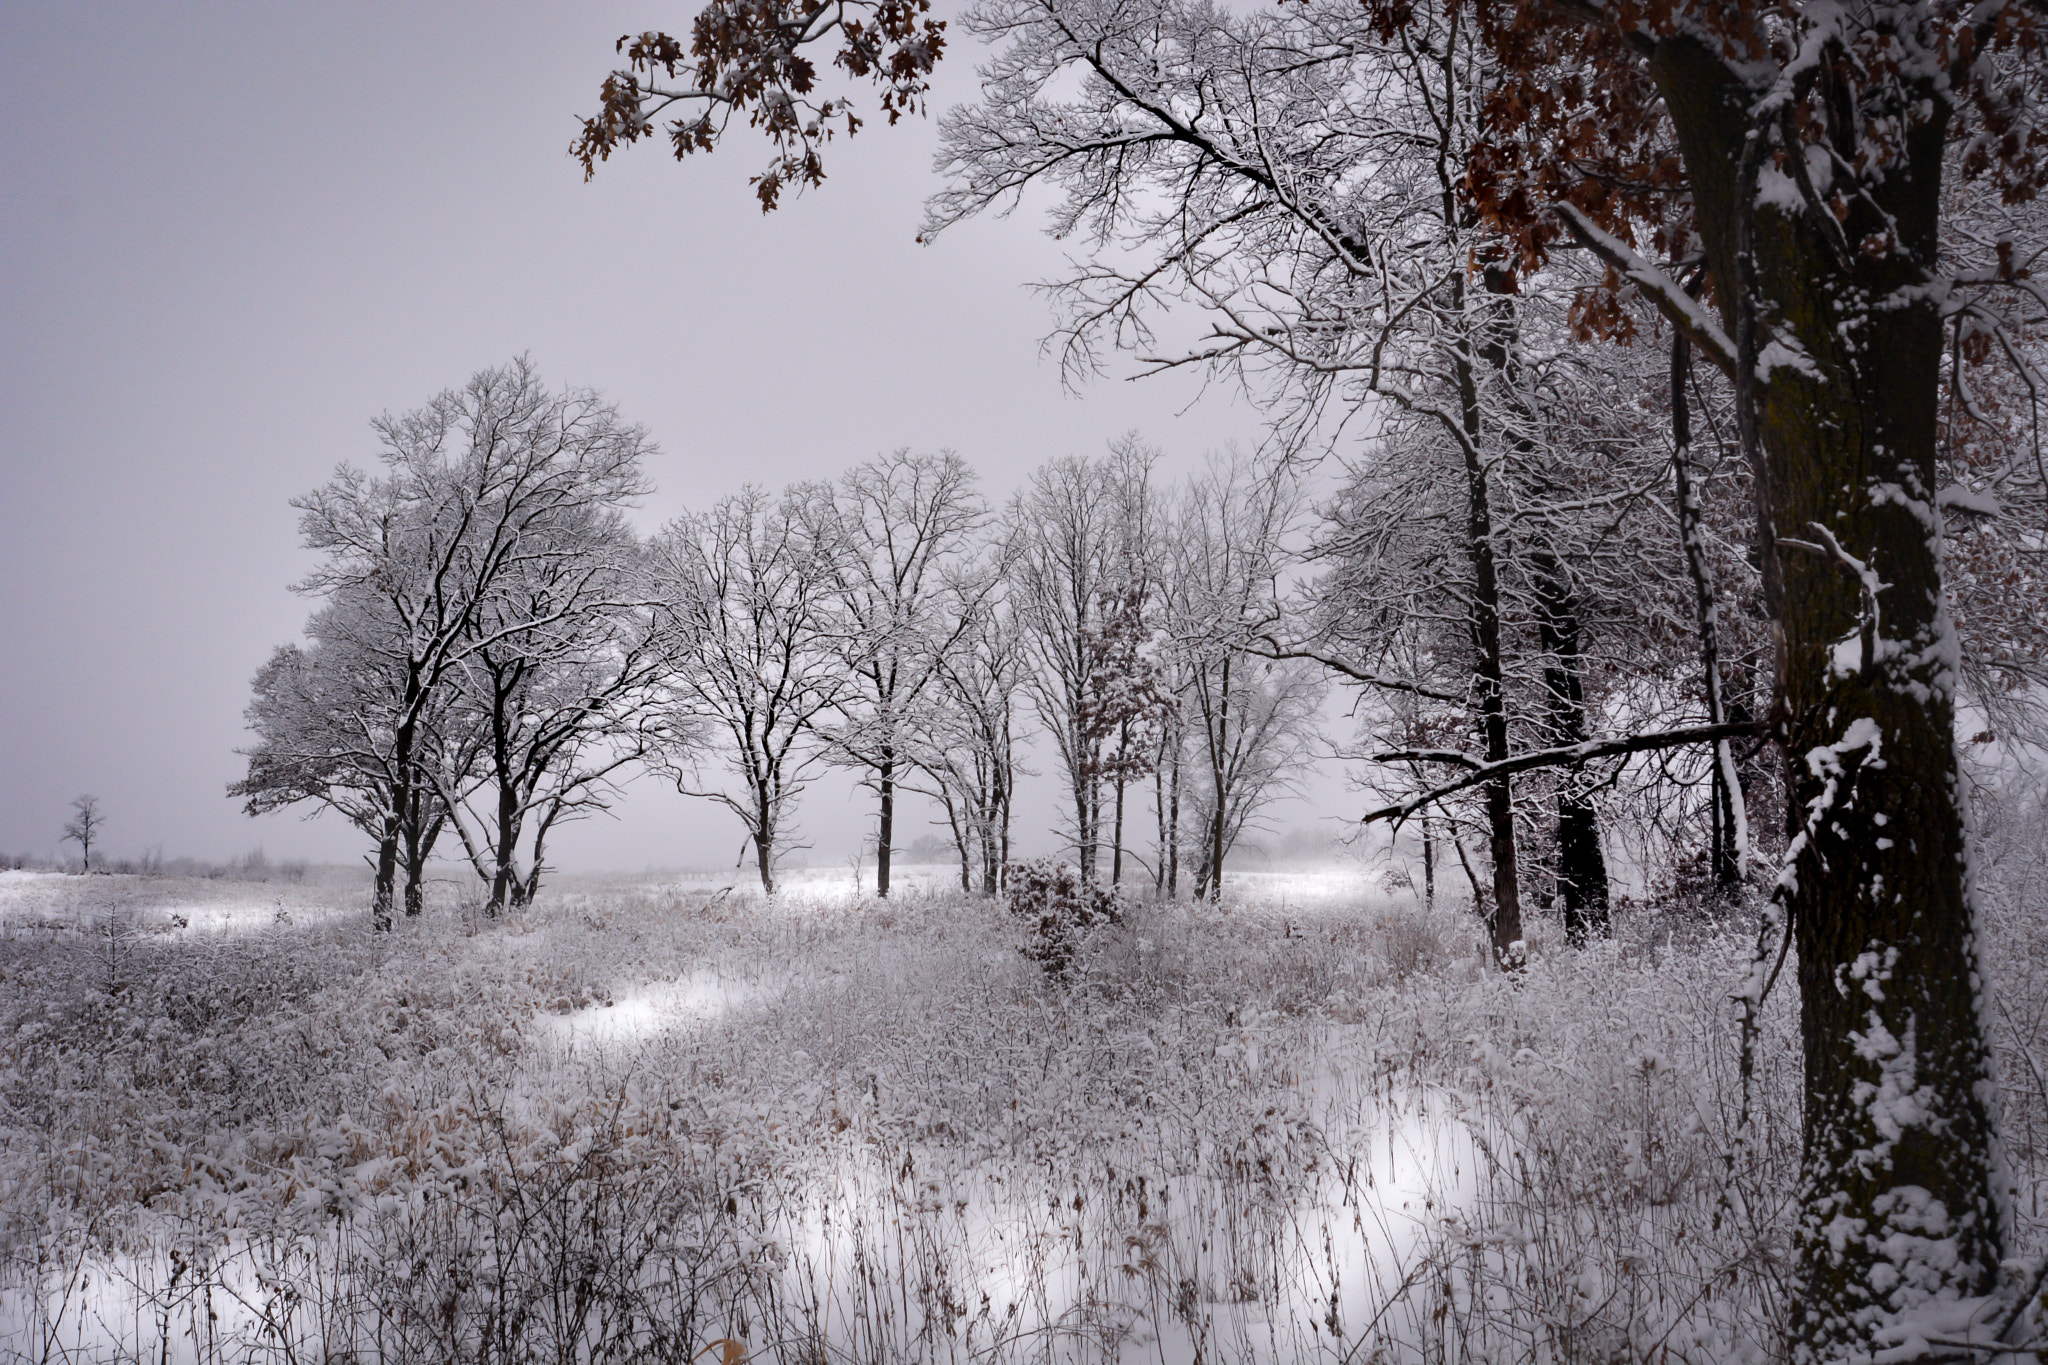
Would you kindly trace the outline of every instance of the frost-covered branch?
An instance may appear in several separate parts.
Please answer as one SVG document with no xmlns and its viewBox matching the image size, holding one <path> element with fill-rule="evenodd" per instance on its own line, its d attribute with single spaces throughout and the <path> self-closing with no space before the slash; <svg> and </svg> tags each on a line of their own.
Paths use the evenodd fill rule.
<svg viewBox="0 0 2048 1365">
<path fill-rule="evenodd" d="M 1389 819 L 1398 825 L 1425 807 L 1463 791 L 1513 774 L 1544 768 L 1572 767 L 1601 759 L 1719 741 L 1764 733 L 1766 728 L 1762 722 L 1726 722 L 1719 725 L 1695 726 L 1526 752 L 1492 763 L 1458 750 L 1415 749 L 1380 752 L 1369 755 L 1377 763 L 1428 763 L 1466 768 L 1461 777 L 1399 802 L 1370 811 L 1358 818 L 1363 825 Z"/>
</svg>

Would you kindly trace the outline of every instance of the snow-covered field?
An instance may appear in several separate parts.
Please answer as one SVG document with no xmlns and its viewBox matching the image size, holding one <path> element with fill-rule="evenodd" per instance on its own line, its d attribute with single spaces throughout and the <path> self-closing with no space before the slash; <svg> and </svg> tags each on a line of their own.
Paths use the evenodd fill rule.
<svg viewBox="0 0 2048 1365">
<path fill-rule="evenodd" d="M 1468 910 L 1430 912 L 1351 873 L 1237 877 L 1222 907 L 1144 906 L 1093 942 L 1078 982 L 1057 987 L 1020 954 L 1018 925 L 935 870 L 912 873 L 886 905 L 854 893 L 851 872 L 800 874 L 774 903 L 703 880 L 565 879 L 518 916 L 482 922 L 447 889 L 425 917 L 378 937 L 352 883 L 266 885 L 0 873 L 0 1360 L 686 1360 L 727 1339 L 756 1361 L 1727 1360 L 1757 1356 L 1779 1311 L 1797 1130 L 1796 1036 L 1783 997 L 1767 1019 L 1756 1149 L 1729 1168 L 1735 1053 L 1726 995 L 1743 971 L 1747 935 L 1638 911 L 1613 942 L 1576 954 L 1544 938 L 1518 986 L 1485 969 Z M 2004 962 L 2034 954 L 2033 930 L 2015 931 Z M 2029 1192 L 2036 1163 L 2025 1133 L 2014 1150 Z M 2009 1111 L 2039 1112 L 2031 1089 Z"/>
</svg>

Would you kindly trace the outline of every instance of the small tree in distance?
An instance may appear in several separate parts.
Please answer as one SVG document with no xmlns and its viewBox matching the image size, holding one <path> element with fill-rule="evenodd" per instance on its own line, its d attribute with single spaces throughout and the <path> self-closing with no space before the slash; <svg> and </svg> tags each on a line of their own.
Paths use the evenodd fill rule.
<svg viewBox="0 0 2048 1365">
<path fill-rule="evenodd" d="M 104 822 L 98 797 L 90 794 L 82 794 L 72 800 L 73 818 L 64 826 L 63 841 L 80 843 L 82 852 L 82 872 L 90 872 L 90 850 Z"/>
</svg>

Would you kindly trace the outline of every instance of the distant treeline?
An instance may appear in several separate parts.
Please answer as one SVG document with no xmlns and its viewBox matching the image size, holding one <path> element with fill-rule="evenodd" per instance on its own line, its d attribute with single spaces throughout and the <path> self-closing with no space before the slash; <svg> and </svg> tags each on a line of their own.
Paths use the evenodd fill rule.
<svg viewBox="0 0 2048 1365">
<path fill-rule="evenodd" d="M 303 859 L 270 860 L 260 847 L 238 858 L 216 861 L 186 857 L 165 858 L 160 849 L 152 849 L 132 858 L 96 859 L 92 871 L 97 874 L 176 877 L 265 883 L 269 882 L 294 883 L 304 882 L 313 866 Z M 36 854 L 0 852 L 0 870 L 56 872 L 76 872 L 80 870 L 80 859 Z"/>
</svg>

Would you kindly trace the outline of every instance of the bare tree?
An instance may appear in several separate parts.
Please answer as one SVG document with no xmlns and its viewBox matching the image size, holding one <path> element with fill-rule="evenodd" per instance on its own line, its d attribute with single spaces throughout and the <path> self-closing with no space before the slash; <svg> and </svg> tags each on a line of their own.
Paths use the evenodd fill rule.
<svg viewBox="0 0 2048 1365">
<path fill-rule="evenodd" d="M 379 479 L 344 466 L 331 482 L 299 501 L 303 540 L 326 560 L 297 590 L 330 598 L 343 594 L 374 596 L 391 633 L 364 646 L 387 656 L 399 678 L 399 700 L 391 731 L 391 767 L 402 788 L 426 779 L 419 767 L 427 748 L 423 722 L 453 670 L 477 652 L 516 635 L 546 629 L 568 609 L 557 602 L 540 615 L 482 625 L 482 612 L 504 581 L 535 557 L 549 555 L 548 539 L 565 516 L 621 505 L 645 490 L 639 462 L 650 445 L 643 430 L 621 423 L 615 409 L 589 390 L 549 391 L 529 361 L 521 357 L 505 367 L 479 372 L 463 390 L 445 392 L 422 410 L 376 421 L 385 475 Z M 379 928 L 391 924 L 393 888 L 409 791 L 399 793 L 379 834 L 373 917 Z"/>
<path fill-rule="evenodd" d="M 1724 669 L 1719 590 L 1709 558 L 1706 527 L 1696 470 L 1690 404 L 1686 393 L 1690 374 L 1690 344 L 1683 332 L 1674 331 L 1672 339 L 1670 393 L 1673 453 L 1674 504 L 1688 579 L 1692 588 L 1708 722 L 1723 724 L 1732 714 Z M 1710 787 L 1711 843 L 1709 857 L 1710 875 L 1717 893 L 1728 900 L 1738 896 L 1751 855 L 1747 804 L 1731 738 L 1715 743 Z"/>
<path fill-rule="evenodd" d="M 1108 738 L 1090 719 L 1097 687 L 1106 677 L 1097 671 L 1096 642 L 1102 608 L 1126 588 L 1133 575 L 1149 572 L 1141 540 L 1151 520 L 1150 470 L 1155 454 L 1133 436 L 1115 442 L 1107 459 L 1059 458 L 1037 468 L 1005 512 L 1004 533 L 1010 557 L 1011 604 L 1031 657 L 1024 682 L 1064 769 L 1073 817 L 1073 844 L 1083 879 L 1095 880 L 1102 829 L 1102 783 Z"/>
<path fill-rule="evenodd" d="M 1022 772 L 1015 749 L 1023 734 L 1018 699 L 1026 666 L 1025 649 L 1013 616 L 998 595 L 1003 581 L 999 566 L 984 566 L 979 575 L 995 585 L 986 591 L 970 577 L 968 590 L 957 601 L 968 619 L 956 646 L 941 659 L 938 690 L 921 710 L 911 739 L 913 760 L 928 780 L 919 786 L 942 807 L 960 859 L 962 890 L 972 890 L 978 870 L 981 894 L 994 895 L 1002 892 L 1004 872 L 1010 862 L 1010 833 L 1016 783 Z"/>
<path fill-rule="evenodd" d="M 81 848 L 81 868 L 85 873 L 91 870 L 91 848 L 104 823 L 104 817 L 98 796 L 85 794 L 74 798 L 71 804 L 74 816 L 64 825 L 63 840 L 78 843 Z"/>
<path fill-rule="evenodd" d="M 1285 792 L 1288 777 L 1305 756 L 1324 691 L 1316 672 L 1297 661 L 1273 661 L 1256 648 L 1278 622 L 1287 544 L 1301 511 L 1301 499 L 1286 466 L 1260 468 L 1241 456 L 1213 461 L 1186 485 L 1173 526 L 1168 572 L 1169 631 L 1185 677 L 1183 707 L 1204 782 L 1191 794 L 1201 830 L 1194 894 L 1220 898 L 1224 863 L 1229 851 L 1258 809 Z"/>
<path fill-rule="evenodd" d="M 1561 320 L 1570 285 L 1528 275 L 1463 201 L 1467 158 L 1478 146 L 1496 61 L 1458 4 L 1410 6 L 1400 27 L 1375 29 L 1341 3 L 1242 13 L 1174 0 L 992 0 L 967 12 L 969 29 L 1002 47 L 986 66 L 983 100 L 945 118 L 943 157 L 954 183 L 931 204 L 928 233 L 980 212 L 1012 206 L 1028 186 L 1055 187 L 1054 230 L 1096 248 L 1051 289 L 1065 303 L 1062 355 L 1071 373 L 1092 372 L 1110 349 L 1134 349 L 1148 372 L 1195 364 L 1233 376 L 1275 403 L 1276 430 L 1292 446 L 1363 421 L 1376 482 L 1414 482 L 1428 466 L 1428 517 L 1385 524 L 1455 580 L 1456 627 L 1467 643 L 1434 661 L 1459 671 L 1431 688 L 1467 699 L 1483 765 L 1507 762 L 1521 735 L 1590 733 L 1583 571 L 1542 511 L 1574 501 L 1545 490 L 1551 473 L 1542 445 L 1559 349 L 1531 321 Z M 1492 867 L 1490 917 L 1499 960 L 1516 960 L 1525 879 L 1512 772 L 1496 765 L 1482 785 Z M 1557 783 L 1558 875 L 1591 918 L 1606 896 L 1595 815 L 1584 781 Z M 1326 659 L 1350 680 L 1374 689 L 1390 679 L 1324 643 L 1296 641 L 1293 653 Z M 1165 312 L 1192 303 L 1208 332 L 1187 344 L 1165 345 L 1153 324 Z M 1527 680 L 1532 724 L 1519 724 L 1511 694 Z"/>
<path fill-rule="evenodd" d="M 667 526 L 653 547 L 654 630 L 666 664 L 661 680 L 665 765 L 681 793 L 718 802 L 739 817 L 752 844 L 763 890 L 774 895 L 776 861 L 788 844 L 790 809 L 820 748 L 816 728 L 836 704 L 844 683 L 840 661 L 827 634 L 832 546 L 819 544 L 809 530 L 804 506 L 818 490 L 795 488 L 778 498 L 752 486 L 701 513 L 686 516 Z M 717 743 L 739 791 L 704 785 L 701 762 L 707 743 Z"/>
<path fill-rule="evenodd" d="M 642 549 L 616 509 L 577 508 L 547 528 L 534 527 L 528 546 L 480 608 L 474 628 L 481 642 L 452 673 L 457 707 L 479 737 L 479 781 L 466 793 L 444 782 L 438 787 L 466 854 L 488 888 L 491 914 L 532 900 L 542 875 L 547 837 L 558 824 L 608 809 L 614 775 L 641 757 L 646 747 L 643 720 L 662 663 L 638 600 L 642 595 Z M 471 810 L 477 796 L 488 797 L 481 818 Z M 520 848 L 531 832 L 522 872 Z"/>
<path fill-rule="evenodd" d="M 1452 448 L 1463 465 L 1459 521 L 1473 699 L 1489 756 L 1505 757 L 1511 747 L 1495 485 L 1507 435 L 1495 392 L 1511 385 L 1512 308 L 1489 283 L 1487 245 L 1458 204 L 1457 178 L 1482 95 L 1484 57 L 1442 7 L 1423 7 L 1435 28 L 1411 43 L 1380 42 L 1331 8 L 1305 7 L 1296 16 L 1226 15 L 1175 0 L 1001 0 L 969 11 L 969 29 L 1003 46 L 990 64 L 983 102 L 946 116 L 943 154 L 954 185 L 933 201 L 928 232 L 1008 202 L 1040 181 L 1063 191 L 1053 224 L 1104 249 L 1054 288 L 1069 307 L 1063 356 L 1072 371 L 1093 370 L 1105 345 L 1140 348 L 1155 369 L 1193 363 L 1230 371 L 1252 384 L 1276 376 L 1295 402 L 1297 434 L 1333 403 L 1354 411 L 1369 393 Z M 1486 788 L 1494 867 L 1493 932 L 1503 962 L 1521 939 L 1521 884 L 1509 781 Z M 1200 306 L 1211 334 L 1182 354 L 1158 346 L 1151 320 L 1158 309 L 1188 299 Z"/>
<path fill-rule="evenodd" d="M 249 760 L 246 775 L 228 786 L 228 795 L 243 799 L 245 813 L 253 816 L 304 804 L 336 811 L 377 842 L 369 858 L 374 870 L 386 831 L 395 825 L 406 915 L 422 912 L 425 864 L 447 822 L 448 810 L 438 791 L 460 789 L 471 780 L 484 735 L 455 709 L 452 689 L 441 689 L 429 698 L 414 727 L 414 744 L 401 764 L 395 742 L 405 714 L 406 668 L 391 648 L 393 623 L 379 612 L 382 600 L 366 594 L 342 593 L 314 613 L 307 626 L 307 642 L 281 646 L 257 672 L 245 718 L 256 742 L 240 752 Z"/>
<path fill-rule="evenodd" d="M 821 557 L 828 584 L 820 623 L 846 673 L 846 685 L 836 694 L 836 721 L 821 728 L 831 757 L 860 771 L 877 796 L 876 893 L 888 896 L 897 811 L 896 794 L 910 761 L 909 729 L 941 683 L 948 659 L 977 620 L 981 605 L 972 595 L 989 591 L 995 580 L 984 575 L 963 586 L 961 576 L 989 515 L 970 467 L 954 452 L 920 456 L 901 450 L 855 467 L 833 485 L 816 487 L 805 509 L 813 540 L 830 551 Z"/>
</svg>

